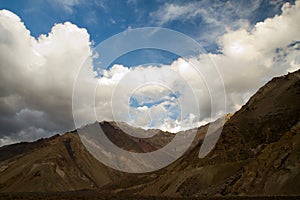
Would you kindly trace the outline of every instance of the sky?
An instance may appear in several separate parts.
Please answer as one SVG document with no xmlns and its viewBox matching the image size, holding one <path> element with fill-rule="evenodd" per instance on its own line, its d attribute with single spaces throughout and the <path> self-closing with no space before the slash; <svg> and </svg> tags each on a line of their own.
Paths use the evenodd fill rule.
<svg viewBox="0 0 300 200">
<path fill-rule="evenodd" d="M 132 0 L 122 1 L 112 0 L 108 1 L 58 0 L 0 0 L 0 146 L 21 141 L 30 141 L 68 131 L 95 120 L 123 121 L 132 125 L 146 128 L 156 128 L 173 132 L 189 129 L 216 119 L 226 113 L 236 111 L 262 86 L 273 77 L 282 75 L 300 69 L 300 1 L 267 0 L 239 1 L 212 0 L 194 1 Z M 102 62 L 107 52 L 97 52 L 97 47 L 122 32 L 129 37 L 134 34 L 134 41 L 124 41 L 133 44 L 148 36 L 145 27 L 165 28 L 184 35 L 187 41 L 194 41 L 202 48 L 200 52 L 189 54 L 183 58 L 178 54 L 161 49 L 146 48 L 134 50 L 118 57 L 105 68 L 100 68 L 94 60 Z M 180 40 L 173 39 L 175 34 L 160 36 L 158 43 L 168 42 L 170 47 L 176 46 L 180 51 L 184 43 Z M 106 48 L 114 54 L 123 47 L 113 43 L 107 43 Z"/>
</svg>

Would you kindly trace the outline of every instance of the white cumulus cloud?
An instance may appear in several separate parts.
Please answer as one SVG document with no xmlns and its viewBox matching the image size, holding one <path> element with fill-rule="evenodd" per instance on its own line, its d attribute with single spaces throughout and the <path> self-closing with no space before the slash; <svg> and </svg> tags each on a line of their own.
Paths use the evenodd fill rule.
<svg viewBox="0 0 300 200">
<path fill-rule="evenodd" d="M 208 53 L 192 57 L 187 60 L 180 58 L 169 65 L 157 66 L 141 66 L 130 68 L 120 64 L 102 72 L 100 78 L 94 70 L 92 63 L 93 56 L 90 38 L 86 29 L 80 28 L 69 22 L 54 25 L 49 34 L 34 38 L 18 16 L 7 10 L 0 10 L 0 145 L 21 140 L 31 140 L 57 133 L 61 133 L 74 128 L 72 113 L 72 100 L 73 84 L 75 80 L 81 83 L 79 103 L 82 109 L 75 111 L 81 113 L 86 122 L 92 122 L 89 113 L 91 105 L 82 104 L 90 91 L 95 92 L 95 108 L 98 120 L 116 120 L 123 121 L 141 126 L 145 128 L 160 128 L 164 130 L 177 131 L 194 127 L 207 122 L 227 112 L 236 111 L 260 87 L 274 76 L 281 75 L 300 68 L 300 52 L 299 48 L 300 40 L 300 1 L 296 1 L 294 5 L 286 2 L 282 8 L 282 14 L 274 16 L 256 24 L 253 28 L 228 29 L 226 33 L 219 38 L 218 43 L 221 52 L 217 54 Z M 166 5 L 168 9 L 164 16 L 159 16 L 163 21 L 173 20 L 185 14 L 193 16 L 196 10 L 183 9 L 179 12 L 177 6 Z M 224 82 L 218 82 L 210 66 L 212 62 L 217 66 Z M 227 110 L 222 110 L 222 102 L 218 101 L 224 87 L 226 91 Z M 76 78 L 77 73 L 84 62 L 86 67 L 83 76 Z M 214 110 L 210 107 L 212 98 L 217 100 Z M 197 105 L 199 110 L 195 109 L 193 102 L 193 94 L 196 98 Z M 130 97 L 135 97 L 137 102 L 130 104 Z M 89 88 L 96 84 L 98 88 Z"/>
</svg>

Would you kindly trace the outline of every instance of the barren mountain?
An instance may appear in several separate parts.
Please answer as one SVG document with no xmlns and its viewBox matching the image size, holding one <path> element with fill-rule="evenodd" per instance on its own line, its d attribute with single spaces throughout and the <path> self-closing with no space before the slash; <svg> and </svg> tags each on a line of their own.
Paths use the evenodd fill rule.
<svg viewBox="0 0 300 200">
<path fill-rule="evenodd" d="M 109 168 L 99 162 L 89 153 L 81 142 L 76 131 L 46 139 L 42 139 L 32 143 L 22 143 L 5 146 L 0 148 L 0 192 L 45 192 L 91 190 L 95 191 L 99 194 L 113 194 L 126 196 L 131 195 L 154 196 L 181 197 L 247 195 L 263 196 L 268 195 L 300 195 L 300 131 L 300 70 L 281 77 L 275 78 L 261 88 L 243 107 L 227 120 L 223 128 L 221 136 L 213 150 L 204 159 L 199 159 L 198 155 L 208 126 L 199 127 L 194 142 L 185 154 L 170 166 L 155 172 L 142 174 L 132 174 L 120 172 Z M 173 134 L 155 130 L 158 134 L 148 138 L 142 139 L 127 135 L 113 122 L 101 122 L 100 124 L 108 138 L 119 147 L 132 152 L 148 152 L 157 150 L 173 139 Z M 148 132 L 141 129 L 126 126 L 129 131 Z M 218 121 L 212 123 L 217 125 Z"/>
</svg>

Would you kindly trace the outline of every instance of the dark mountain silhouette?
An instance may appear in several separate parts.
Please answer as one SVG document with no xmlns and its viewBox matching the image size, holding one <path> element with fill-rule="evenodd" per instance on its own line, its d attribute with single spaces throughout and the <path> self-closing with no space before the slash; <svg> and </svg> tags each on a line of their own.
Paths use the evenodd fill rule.
<svg viewBox="0 0 300 200">
<path fill-rule="evenodd" d="M 205 158 L 199 160 L 198 156 L 208 125 L 198 128 L 196 138 L 186 153 L 179 159 L 167 167 L 154 172 L 141 174 L 131 174 L 117 171 L 109 168 L 98 161 L 89 153 L 81 142 L 76 131 L 30 143 L 22 143 L 5 146 L 0 148 L 0 192 L 55 192 L 80 191 L 87 190 L 101 196 L 109 195 L 128 196 L 136 195 L 141 196 L 186 197 L 213 196 L 249 195 L 260 196 L 273 196 L 300 195 L 300 74 L 300 70 L 287 75 L 273 79 L 264 86 L 238 111 L 233 115 L 227 118 L 220 137 L 214 148 Z M 108 138 L 119 147 L 132 152 L 150 152 L 159 149 L 173 139 L 173 134 L 155 130 L 147 130 L 159 132 L 154 136 L 146 139 L 142 139 L 127 135 L 120 130 L 115 122 L 101 122 L 100 124 Z M 125 125 L 129 131 L 147 132 L 147 131 Z M 218 128 L 219 121 L 211 123 Z"/>
</svg>

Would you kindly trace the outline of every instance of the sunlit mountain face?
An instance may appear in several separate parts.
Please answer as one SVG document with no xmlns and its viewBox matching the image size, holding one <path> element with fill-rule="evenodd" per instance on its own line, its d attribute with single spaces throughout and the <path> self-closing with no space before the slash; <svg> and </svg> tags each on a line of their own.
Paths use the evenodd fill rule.
<svg viewBox="0 0 300 200">
<path fill-rule="evenodd" d="M 273 77 L 296 71 L 300 65 L 299 41 L 300 1 L 294 1 L 151 1 L 83 1 L 79 0 L 51 1 L 9 1 L 3 0 L 0 5 L 0 146 L 21 141 L 30 141 L 75 129 L 99 121 L 110 121 L 123 122 L 137 128 L 150 129 L 158 129 L 174 133 L 195 128 L 217 119 L 228 113 L 233 113 L 242 107 L 257 90 Z"/>
</svg>

